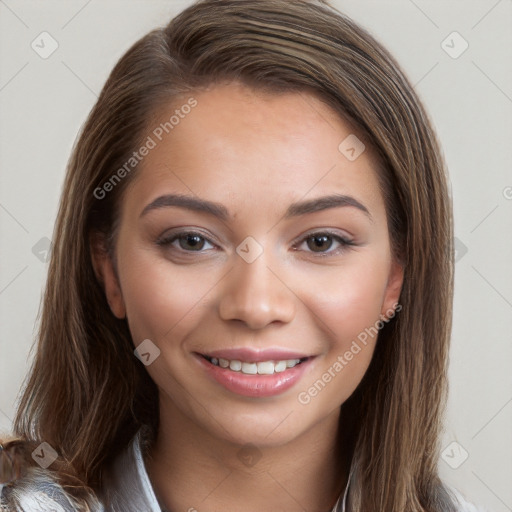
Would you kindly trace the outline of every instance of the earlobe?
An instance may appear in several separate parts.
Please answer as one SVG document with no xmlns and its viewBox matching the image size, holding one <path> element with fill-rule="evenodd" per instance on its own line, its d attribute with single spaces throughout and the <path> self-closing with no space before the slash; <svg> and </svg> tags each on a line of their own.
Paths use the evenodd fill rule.
<svg viewBox="0 0 512 512">
<path fill-rule="evenodd" d="M 392 318 L 395 314 L 395 310 L 397 312 L 403 307 L 398 303 L 402 288 L 404 275 L 404 269 L 403 264 L 399 263 L 396 259 L 393 259 L 386 288 L 385 295 L 382 307 L 381 316 L 388 318 Z"/>
<path fill-rule="evenodd" d="M 102 286 L 108 303 L 112 312 L 117 318 L 122 319 L 126 317 L 126 310 L 120 286 L 118 277 L 113 264 L 112 259 L 105 247 L 105 241 L 103 235 L 99 234 L 90 235 L 90 250 L 93 268 L 97 279 Z"/>
</svg>

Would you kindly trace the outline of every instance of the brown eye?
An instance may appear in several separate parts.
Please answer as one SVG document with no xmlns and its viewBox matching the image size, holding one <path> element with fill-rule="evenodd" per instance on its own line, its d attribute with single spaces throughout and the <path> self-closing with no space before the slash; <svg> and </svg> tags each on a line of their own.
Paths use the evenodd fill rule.
<svg viewBox="0 0 512 512">
<path fill-rule="evenodd" d="M 197 253 L 205 252 L 214 246 L 208 239 L 197 232 L 192 232 L 184 231 L 184 232 L 168 234 L 156 241 L 158 245 L 180 252 L 184 253 L 199 252 Z"/>
<path fill-rule="evenodd" d="M 205 243 L 205 239 L 201 236 L 197 234 L 189 233 L 191 234 L 183 234 L 178 237 L 180 247 L 185 250 L 201 250 Z"/>
<path fill-rule="evenodd" d="M 299 247 L 305 243 L 307 247 L 306 252 L 313 253 L 321 257 L 326 256 L 335 256 L 345 251 L 356 244 L 351 240 L 345 238 L 341 235 L 329 232 L 315 232 L 317 233 L 310 234 L 302 238 L 299 243 Z M 333 247 L 333 243 L 339 246 L 334 245 L 334 250 L 329 250 Z"/>
<path fill-rule="evenodd" d="M 325 234 L 321 234 L 319 235 L 313 235 L 307 238 L 307 243 L 309 248 L 314 252 L 322 252 L 329 249 L 332 245 L 332 236 Z"/>
</svg>

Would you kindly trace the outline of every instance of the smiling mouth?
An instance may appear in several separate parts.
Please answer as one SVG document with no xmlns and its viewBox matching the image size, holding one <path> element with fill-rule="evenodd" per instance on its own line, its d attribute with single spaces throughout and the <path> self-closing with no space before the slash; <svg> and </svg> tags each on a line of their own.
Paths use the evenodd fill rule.
<svg viewBox="0 0 512 512">
<path fill-rule="evenodd" d="M 310 357 L 306 357 L 299 359 L 275 360 L 256 362 L 248 362 L 235 359 L 231 360 L 220 358 L 212 357 L 201 354 L 201 356 L 214 366 L 220 367 L 229 371 L 240 373 L 247 375 L 272 375 L 276 373 L 281 373 L 287 370 L 295 367 L 310 359 Z"/>
</svg>

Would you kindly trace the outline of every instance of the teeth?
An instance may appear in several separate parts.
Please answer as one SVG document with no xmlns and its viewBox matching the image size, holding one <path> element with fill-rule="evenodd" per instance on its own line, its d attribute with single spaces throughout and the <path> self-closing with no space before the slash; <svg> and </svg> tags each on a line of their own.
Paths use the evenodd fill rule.
<svg viewBox="0 0 512 512">
<path fill-rule="evenodd" d="M 265 374 L 265 375 L 269 374 L 273 374 L 275 370 L 275 366 L 273 362 L 267 361 L 269 362 L 261 362 L 257 364 L 257 370 L 258 374 Z"/>
<path fill-rule="evenodd" d="M 209 361 L 214 365 L 224 368 L 228 368 L 233 371 L 251 375 L 271 375 L 275 373 L 279 373 L 295 366 L 300 363 L 301 359 L 295 359 L 276 361 L 267 361 L 255 363 L 239 361 L 240 360 L 229 360 L 221 358 L 209 358 Z"/>
<path fill-rule="evenodd" d="M 277 372 L 282 372 L 286 370 L 287 366 L 287 362 L 285 361 L 278 361 L 274 366 L 274 371 Z"/>
<path fill-rule="evenodd" d="M 248 374 L 252 374 L 253 375 L 258 373 L 258 364 L 254 363 L 249 363 L 243 362 L 241 368 L 242 373 Z"/>
<path fill-rule="evenodd" d="M 240 361 L 236 360 L 232 360 L 234 361 L 230 361 L 229 366 L 230 369 L 234 371 L 239 371 L 242 369 L 242 365 Z"/>
</svg>

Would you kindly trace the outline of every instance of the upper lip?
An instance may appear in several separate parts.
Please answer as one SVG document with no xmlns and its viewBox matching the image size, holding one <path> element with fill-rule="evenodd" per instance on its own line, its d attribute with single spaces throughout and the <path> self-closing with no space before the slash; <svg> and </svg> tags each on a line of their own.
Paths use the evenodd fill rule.
<svg viewBox="0 0 512 512">
<path fill-rule="evenodd" d="M 230 360 L 238 360 L 248 362 L 260 362 L 276 360 L 278 361 L 296 359 L 303 359 L 309 357 L 311 357 L 306 354 L 278 348 L 273 349 L 257 350 L 246 348 L 236 348 L 232 349 L 223 349 L 201 354 L 213 358 L 220 358 Z"/>
</svg>

